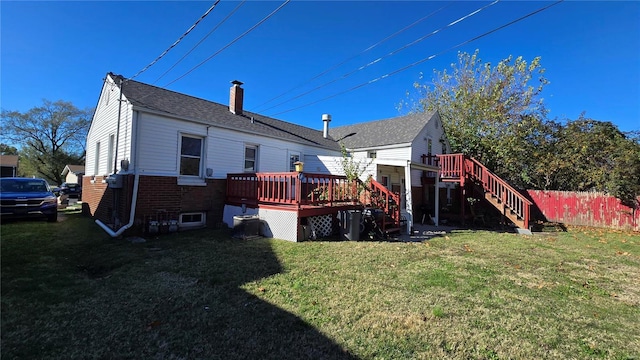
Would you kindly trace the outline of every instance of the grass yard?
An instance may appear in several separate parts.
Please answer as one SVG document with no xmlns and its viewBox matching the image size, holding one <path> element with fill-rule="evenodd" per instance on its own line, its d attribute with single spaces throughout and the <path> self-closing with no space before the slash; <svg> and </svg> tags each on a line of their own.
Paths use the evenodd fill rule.
<svg viewBox="0 0 640 360">
<path fill-rule="evenodd" d="M 392 359 L 640 359 L 640 233 L 577 228 L 564 232 L 527 236 L 502 233 L 462 231 L 421 243 L 377 242 L 317 242 L 295 243 L 264 239 L 244 241 L 230 238 L 227 230 L 203 230 L 160 236 L 139 245 L 110 238 L 89 219 L 71 210 L 55 224 L 38 221 L 11 222 L 1 224 L 1 359 Z"/>
</svg>

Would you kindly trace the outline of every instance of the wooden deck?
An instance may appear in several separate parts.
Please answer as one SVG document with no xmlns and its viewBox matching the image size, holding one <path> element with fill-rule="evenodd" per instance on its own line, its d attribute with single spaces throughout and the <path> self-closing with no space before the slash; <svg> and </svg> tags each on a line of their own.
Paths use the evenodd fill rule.
<svg viewBox="0 0 640 360">
<path fill-rule="evenodd" d="M 281 173 L 254 173 L 228 174 L 227 183 L 226 204 L 238 206 L 246 205 L 246 207 L 296 211 L 299 217 L 305 217 L 332 214 L 342 211 L 373 207 L 384 210 L 386 215 L 381 225 L 383 229 L 387 229 L 399 227 L 400 221 L 399 196 L 372 179 L 366 183 L 359 180 L 350 181 L 343 176 L 310 173 L 285 172 Z"/>
<path fill-rule="evenodd" d="M 357 179 L 352 181 L 343 176 L 309 173 L 281 172 L 279 173 L 253 173 L 227 174 L 227 184 L 226 203 L 230 205 L 296 211 L 300 217 L 305 217 L 329 214 L 336 214 L 340 211 L 371 207 L 384 210 L 385 216 L 381 225 L 383 229 L 392 229 L 399 228 L 401 223 L 399 194 L 394 193 L 371 178 L 365 183 Z M 456 182 L 460 184 L 462 199 L 466 198 L 465 191 L 465 184 L 476 184 L 482 190 L 484 199 L 520 228 L 528 229 L 530 220 L 530 201 L 503 180 L 494 174 L 478 161 L 462 154 L 446 154 L 444 155 L 424 155 L 422 161 L 439 167 L 440 180 L 444 182 Z M 461 215 L 465 216 L 464 201 L 461 205 Z"/>
</svg>

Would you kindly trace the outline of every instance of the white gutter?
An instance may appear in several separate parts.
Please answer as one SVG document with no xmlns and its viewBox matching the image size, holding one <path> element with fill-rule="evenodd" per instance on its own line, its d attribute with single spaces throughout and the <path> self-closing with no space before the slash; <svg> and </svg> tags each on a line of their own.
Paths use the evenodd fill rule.
<svg viewBox="0 0 640 360">
<path fill-rule="evenodd" d="M 114 232 L 110 227 L 103 223 L 99 220 L 95 220 L 96 224 L 97 224 L 106 232 L 112 237 L 119 237 L 122 233 L 128 229 L 134 224 L 135 218 L 135 212 L 137 200 L 139 180 L 139 174 L 136 172 L 134 179 L 133 195 L 131 205 L 130 215 L 130 219 L 129 223 L 123 226 Z"/>
</svg>

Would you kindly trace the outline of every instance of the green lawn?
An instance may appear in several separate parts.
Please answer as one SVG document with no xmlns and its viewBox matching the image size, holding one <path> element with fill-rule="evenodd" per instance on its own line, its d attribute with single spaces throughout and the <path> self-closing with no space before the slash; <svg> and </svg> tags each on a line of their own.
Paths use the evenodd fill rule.
<svg viewBox="0 0 640 360">
<path fill-rule="evenodd" d="M 140 245 L 110 238 L 89 219 L 71 210 L 55 224 L 39 221 L 12 222 L 1 224 L 1 353 L 3 359 L 122 359 L 429 359 L 440 358 L 465 359 L 640 359 L 640 234 L 580 228 L 562 232 L 528 236 L 480 231 L 459 231 L 421 243 L 379 242 L 317 242 L 295 243 L 264 239 L 244 241 L 230 238 L 227 230 L 201 230 L 150 238 Z"/>
</svg>

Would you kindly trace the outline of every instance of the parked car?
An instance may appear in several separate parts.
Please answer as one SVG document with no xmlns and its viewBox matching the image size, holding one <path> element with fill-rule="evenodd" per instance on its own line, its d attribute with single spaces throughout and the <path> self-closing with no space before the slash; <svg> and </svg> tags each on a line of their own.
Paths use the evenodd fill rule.
<svg viewBox="0 0 640 360">
<path fill-rule="evenodd" d="M 57 196 L 59 196 L 60 187 L 57 187 L 59 186 L 49 184 L 49 186 L 52 192 Z"/>
<path fill-rule="evenodd" d="M 59 192 L 59 196 L 66 196 L 66 198 L 81 200 L 82 190 L 82 188 L 80 184 L 74 183 L 65 183 L 67 182 L 60 184 Z"/>
<path fill-rule="evenodd" d="M 24 178 L 14 177 L 12 178 L 0 178 L 0 188 L 1 218 L 12 218 L 46 217 L 49 222 L 57 222 L 57 198 L 45 180 L 36 178 Z"/>
</svg>

